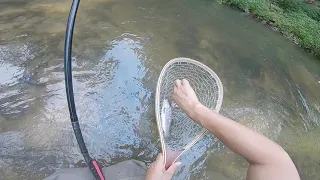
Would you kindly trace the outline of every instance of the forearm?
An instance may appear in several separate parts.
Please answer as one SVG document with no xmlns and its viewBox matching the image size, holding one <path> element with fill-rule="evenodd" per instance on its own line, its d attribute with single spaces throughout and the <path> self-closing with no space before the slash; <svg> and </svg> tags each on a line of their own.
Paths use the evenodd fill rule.
<svg viewBox="0 0 320 180">
<path fill-rule="evenodd" d="M 263 180 L 275 179 L 288 180 L 300 180 L 299 175 L 294 165 L 289 156 L 279 145 L 260 134 L 238 123 L 212 111 L 199 103 L 199 101 L 195 93 L 187 80 L 183 79 L 182 81 L 176 79 L 174 90 L 172 97 L 173 99 L 179 106 L 182 109 L 195 121 L 203 126 L 211 132 L 234 152 L 246 159 L 250 164 L 247 176 L 248 180 L 256 179 Z"/>
<path fill-rule="evenodd" d="M 272 163 L 276 161 L 279 162 L 282 158 L 284 162 L 289 159 L 291 161 L 287 154 L 279 145 L 260 134 L 238 123 L 219 114 L 214 112 L 202 105 L 199 105 L 194 108 L 194 112 L 190 115 L 192 119 L 199 123 L 215 135 L 219 139 L 229 148 L 236 153 L 243 157 L 251 164 L 265 164 Z"/>
</svg>

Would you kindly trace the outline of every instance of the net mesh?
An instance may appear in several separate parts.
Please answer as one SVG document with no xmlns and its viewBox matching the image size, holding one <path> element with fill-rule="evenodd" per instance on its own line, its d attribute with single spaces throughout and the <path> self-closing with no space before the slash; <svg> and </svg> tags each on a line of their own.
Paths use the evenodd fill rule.
<svg viewBox="0 0 320 180">
<path fill-rule="evenodd" d="M 171 95 L 173 91 L 174 83 L 176 79 L 187 79 L 194 90 L 200 102 L 207 107 L 218 112 L 220 109 L 222 103 L 223 91 L 221 82 L 217 75 L 210 69 L 206 66 L 196 61 L 186 58 L 177 58 L 172 60 L 164 67 L 158 80 L 158 84 L 156 96 L 156 104 L 160 107 L 156 107 L 157 120 L 161 122 L 160 118 L 159 120 L 163 99 L 168 99 L 172 108 L 172 119 L 169 136 L 164 137 L 164 140 L 166 147 L 172 150 L 180 150 L 185 148 L 190 142 L 194 141 L 196 137 L 204 131 L 203 127 L 192 120 L 171 100 Z"/>
</svg>

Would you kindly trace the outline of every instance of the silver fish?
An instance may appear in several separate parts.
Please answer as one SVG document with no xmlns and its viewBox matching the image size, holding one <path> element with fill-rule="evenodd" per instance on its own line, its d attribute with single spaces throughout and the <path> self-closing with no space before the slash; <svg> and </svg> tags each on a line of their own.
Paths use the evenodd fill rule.
<svg viewBox="0 0 320 180">
<path fill-rule="evenodd" d="M 161 117 L 161 121 L 162 127 L 164 134 L 165 137 L 168 137 L 169 135 L 169 131 L 171 123 L 172 117 L 171 118 L 172 113 L 172 110 L 168 100 L 166 99 L 164 99 L 162 104 L 161 115 L 160 113 Z"/>
</svg>

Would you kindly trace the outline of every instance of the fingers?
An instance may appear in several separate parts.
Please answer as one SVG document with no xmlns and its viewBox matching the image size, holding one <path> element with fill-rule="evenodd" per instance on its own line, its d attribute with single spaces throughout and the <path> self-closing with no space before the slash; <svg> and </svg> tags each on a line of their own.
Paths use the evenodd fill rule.
<svg viewBox="0 0 320 180">
<path fill-rule="evenodd" d="M 182 81 L 182 85 L 189 85 L 189 84 L 188 80 L 184 79 Z"/>
<path fill-rule="evenodd" d="M 177 79 L 176 81 L 175 79 L 175 85 L 176 87 L 180 87 L 182 84 L 181 80 Z"/>
<path fill-rule="evenodd" d="M 182 81 L 178 79 L 176 80 L 175 81 L 175 86 L 180 87 L 178 86 L 185 85 L 189 85 L 189 81 L 185 79 L 182 79 Z"/>
<path fill-rule="evenodd" d="M 166 173 L 172 177 L 174 174 L 176 170 L 181 164 L 181 162 L 176 162 L 170 166 L 166 172 Z"/>
</svg>

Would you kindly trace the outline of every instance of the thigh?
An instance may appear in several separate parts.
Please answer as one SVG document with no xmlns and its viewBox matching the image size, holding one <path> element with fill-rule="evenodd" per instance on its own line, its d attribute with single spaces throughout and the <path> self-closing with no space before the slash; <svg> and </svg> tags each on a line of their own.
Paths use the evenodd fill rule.
<svg viewBox="0 0 320 180">
<path fill-rule="evenodd" d="M 106 167 L 102 168 L 102 170 L 106 180 L 144 180 L 145 178 L 146 173 L 147 169 L 144 163 L 139 161 L 133 160 L 129 160 L 127 161 L 122 162 Z M 83 180 L 94 180 L 93 176 L 88 168 L 65 168 L 67 169 L 62 169 L 57 171 L 53 174 L 43 180 L 68 180 L 72 179 Z"/>
<path fill-rule="evenodd" d="M 102 170 L 107 180 L 144 180 L 145 178 L 147 169 L 144 163 L 139 161 L 133 160 L 129 160 L 127 161 L 121 162 L 117 164 L 103 168 Z"/>
</svg>

